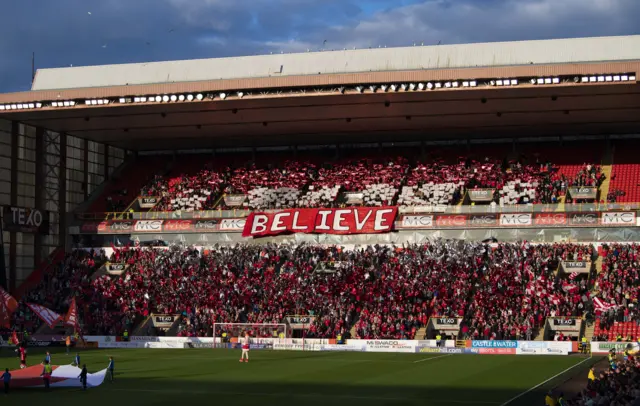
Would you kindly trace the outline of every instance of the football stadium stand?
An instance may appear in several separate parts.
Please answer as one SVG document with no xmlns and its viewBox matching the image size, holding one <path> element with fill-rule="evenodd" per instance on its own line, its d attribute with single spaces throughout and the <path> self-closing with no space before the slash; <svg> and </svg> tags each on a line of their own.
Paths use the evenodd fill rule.
<svg viewBox="0 0 640 406">
<path fill-rule="evenodd" d="M 118 336 L 143 328 L 154 315 L 176 317 L 168 333 L 182 338 L 211 337 L 218 323 L 281 325 L 293 314 L 308 320 L 302 335 L 308 339 L 429 340 L 441 335 L 459 341 L 640 341 L 639 208 L 640 201 L 639 108 L 640 36 L 344 51 L 39 70 L 30 92 L 0 95 L 0 203 L 4 204 L 0 282 L 18 301 L 1 291 L 1 333 L 69 333 L 70 327 L 87 336 Z M 637 372 L 638 362 L 627 358 L 614 373 L 602 372 L 580 395 L 579 404 L 613 404 L 613 397 L 638 396 L 628 377 Z M 450 320 L 455 329 L 435 328 L 440 320 Z"/>
</svg>

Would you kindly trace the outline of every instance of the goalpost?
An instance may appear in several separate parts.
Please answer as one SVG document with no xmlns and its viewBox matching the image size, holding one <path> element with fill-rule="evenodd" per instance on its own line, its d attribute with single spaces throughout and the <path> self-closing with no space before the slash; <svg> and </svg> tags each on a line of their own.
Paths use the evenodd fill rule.
<svg viewBox="0 0 640 406">
<path fill-rule="evenodd" d="M 252 344 L 258 339 L 272 339 L 276 342 L 281 343 L 285 343 L 289 336 L 287 329 L 287 325 L 283 323 L 213 323 L 213 348 L 228 348 L 230 344 L 237 343 L 248 331 Z"/>
</svg>

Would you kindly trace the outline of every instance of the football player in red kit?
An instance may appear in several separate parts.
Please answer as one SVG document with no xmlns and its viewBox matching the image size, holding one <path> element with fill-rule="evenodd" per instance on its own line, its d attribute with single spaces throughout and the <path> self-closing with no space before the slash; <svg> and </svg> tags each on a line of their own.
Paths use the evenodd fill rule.
<svg viewBox="0 0 640 406">
<path fill-rule="evenodd" d="M 21 363 L 20 368 L 23 369 L 27 367 L 26 363 L 27 355 L 27 351 L 24 345 L 20 345 L 19 349 L 17 351 L 19 352 L 20 362 Z"/>
<path fill-rule="evenodd" d="M 240 362 L 249 362 L 250 339 L 249 333 L 247 331 L 244 338 L 242 338 L 242 343 L 241 341 L 242 349 L 242 353 L 241 357 Z"/>
</svg>

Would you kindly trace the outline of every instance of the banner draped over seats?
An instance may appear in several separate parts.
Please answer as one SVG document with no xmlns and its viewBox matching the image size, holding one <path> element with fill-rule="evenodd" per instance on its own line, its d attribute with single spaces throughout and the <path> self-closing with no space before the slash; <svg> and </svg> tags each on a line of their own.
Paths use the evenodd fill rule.
<svg viewBox="0 0 640 406">
<path fill-rule="evenodd" d="M 358 208 L 330 209 L 292 209 L 269 213 L 251 213 L 247 218 L 243 232 L 243 237 L 252 237 L 271 236 L 286 233 L 352 234 L 368 234 L 388 232 L 392 230 L 398 209 L 397 207 L 360 207 Z"/>
</svg>

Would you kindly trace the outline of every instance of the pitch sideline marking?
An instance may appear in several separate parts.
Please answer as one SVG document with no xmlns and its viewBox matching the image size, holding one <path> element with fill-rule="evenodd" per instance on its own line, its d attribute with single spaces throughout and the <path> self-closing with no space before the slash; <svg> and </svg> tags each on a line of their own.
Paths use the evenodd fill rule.
<svg viewBox="0 0 640 406">
<path fill-rule="evenodd" d="M 286 396 L 289 397 L 309 397 L 347 399 L 370 400 L 403 401 L 417 400 L 422 398 L 409 398 L 387 397 L 351 396 L 353 395 L 334 395 L 323 393 L 300 393 L 278 392 L 271 393 L 239 392 L 215 391 L 194 391 L 190 390 L 189 393 L 206 395 L 209 394 L 216 394 L 224 396 L 237 396 L 241 395 L 248 396 L 257 396 L 261 397 L 265 396 L 280 397 Z M 185 393 L 182 389 L 177 390 L 169 389 L 149 389 L 127 388 L 117 388 L 110 391 L 135 392 L 160 393 Z M 431 400 L 437 404 L 473 404 L 498 405 L 498 402 L 486 401 L 438 400 Z"/>
<path fill-rule="evenodd" d="M 446 357 L 453 355 L 454 354 L 444 354 L 446 355 L 442 355 L 434 357 L 425 358 L 420 360 L 414 361 L 412 362 L 415 363 L 419 363 L 421 362 L 433 360 Z"/>
<path fill-rule="evenodd" d="M 506 406 L 510 404 L 514 401 L 529 393 L 538 388 L 551 381 L 561 375 L 592 359 L 592 355 L 591 357 L 585 359 L 578 363 L 570 367 L 551 377 L 544 381 L 525 391 L 521 393 L 502 404 L 499 406 Z"/>
</svg>

